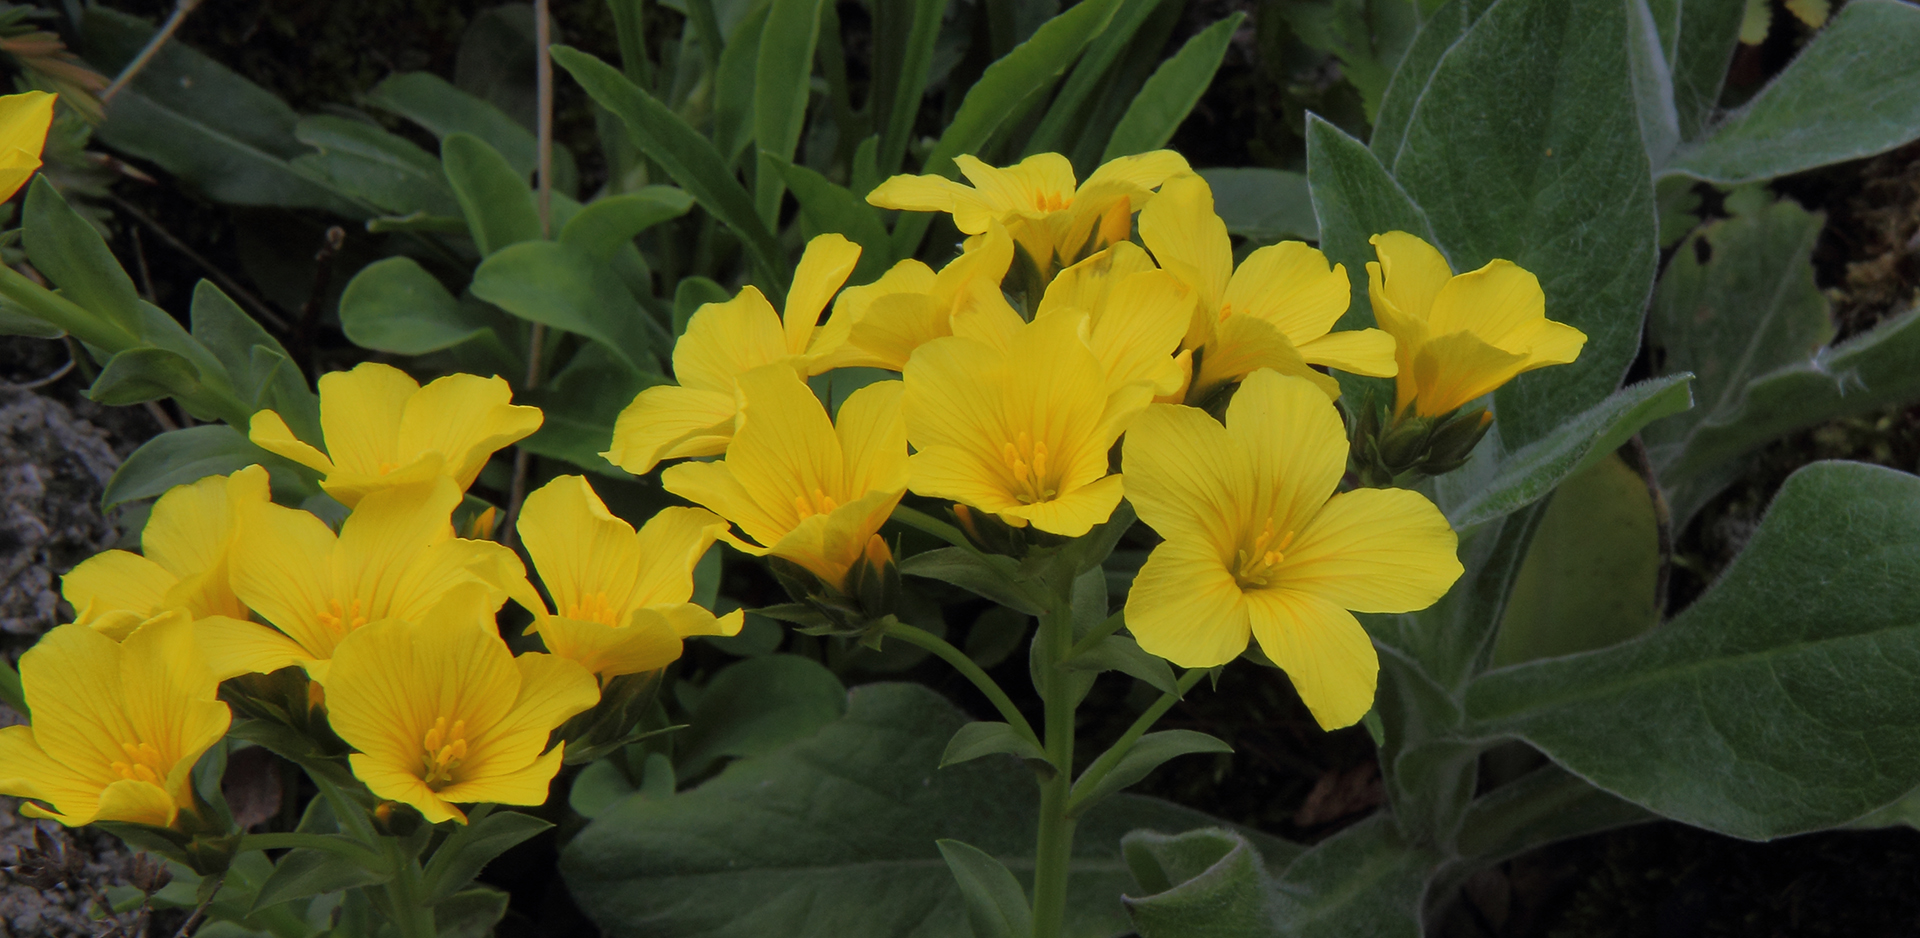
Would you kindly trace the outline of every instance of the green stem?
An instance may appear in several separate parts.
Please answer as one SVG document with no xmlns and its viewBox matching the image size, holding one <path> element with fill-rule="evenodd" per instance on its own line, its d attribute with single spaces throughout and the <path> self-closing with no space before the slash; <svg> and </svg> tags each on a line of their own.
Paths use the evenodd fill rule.
<svg viewBox="0 0 1920 938">
<path fill-rule="evenodd" d="M 342 856 L 370 869 L 378 869 L 383 862 L 383 858 L 364 846 L 336 836 L 293 832 L 289 833 L 244 834 L 238 851 L 302 848 L 322 850 Z"/>
<path fill-rule="evenodd" d="M 1035 938 L 1058 938 L 1062 934 L 1075 823 L 1070 812 L 1076 701 L 1071 673 L 1061 667 L 1073 644 L 1071 601 L 1066 589 L 1057 589 L 1052 602 L 1041 618 L 1035 641 L 1040 644 L 1040 691 L 1045 709 L 1045 749 L 1056 770 L 1052 777 L 1041 782 L 1042 787 L 1035 861 L 1033 916 Z"/>
<path fill-rule="evenodd" d="M 1038 748 L 1042 745 L 1030 724 L 1018 710 L 1000 686 L 966 654 L 941 638 L 911 625 L 895 622 L 887 625 L 884 631 L 885 635 L 898 638 L 928 650 L 945 660 L 966 677 L 991 701 L 1007 723 Z"/>
<path fill-rule="evenodd" d="M 1178 693 L 1163 693 L 1129 728 L 1115 744 L 1088 766 L 1074 786 L 1075 791 L 1084 792 L 1094 790 L 1102 779 L 1129 753 L 1133 746 L 1147 730 L 1208 673 L 1210 669 L 1196 668 L 1184 672 L 1177 682 Z M 1077 796 L 1069 804 L 1068 813 L 1075 817 L 1086 807 Z"/>
<path fill-rule="evenodd" d="M 1091 650 L 1106 638 L 1116 633 L 1125 625 L 1124 610 L 1113 612 L 1101 625 L 1095 627 L 1085 636 L 1072 646 L 1064 660 L 1071 660 Z"/>
<path fill-rule="evenodd" d="M 393 865 L 394 877 L 384 886 L 395 925 L 402 938 L 437 938 L 433 909 L 424 902 L 425 897 L 421 885 L 422 872 L 416 862 L 402 855 L 399 845 L 399 838 L 385 838 L 389 862 Z"/>
<path fill-rule="evenodd" d="M 0 263 L 0 295 L 18 305 L 31 315 L 72 335 L 88 345 L 112 354 L 139 344 L 138 338 L 115 324 L 103 320 L 77 304 L 55 293 L 8 266 Z"/>
<path fill-rule="evenodd" d="M 934 536 L 972 555 L 990 569 L 1001 570 L 994 560 L 995 556 L 984 553 L 959 529 L 922 512 L 903 505 L 896 505 L 890 519 Z M 1009 577 L 1003 577 L 1003 581 L 1010 590 L 1027 598 L 1036 607 L 1044 607 L 1046 602 L 1037 601 L 1026 584 Z"/>
</svg>

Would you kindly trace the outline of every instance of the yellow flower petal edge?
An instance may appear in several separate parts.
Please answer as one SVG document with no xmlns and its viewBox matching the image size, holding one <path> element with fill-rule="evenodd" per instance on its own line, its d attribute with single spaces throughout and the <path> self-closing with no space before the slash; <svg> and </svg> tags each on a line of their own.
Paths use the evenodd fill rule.
<svg viewBox="0 0 1920 938">
<path fill-rule="evenodd" d="M 438 605 L 417 622 L 389 619 L 367 625 L 343 639 L 321 680 L 326 693 L 329 725 L 356 751 L 349 759 L 353 772 L 377 796 L 413 805 L 431 822 L 467 820 L 458 804 L 485 802 L 518 805 L 544 804 L 561 760 L 563 745 L 546 751 L 550 733 L 571 716 L 596 704 L 600 693 L 593 675 L 574 661 L 534 652 L 515 658 L 496 632 L 486 598 L 469 586 L 464 595 Z"/>
<path fill-rule="evenodd" d="M 1575 361 L 1587 338 L 1579 329 L 1545 318 L 1545 296 L 1535 275 L 1505 260 L 1494 260 L 1478 270 L 1455 276 L 1442 254 L 1418 236 L 1395 230 L 1371 238 L 1378 260 L 1367 264 L 1369 295 L 1378 323 L 1396 339 L 1398 366 L 1395 412 L 1404 412 L 1410 405 L 1416 415 L 1425 417 L 1446 415 L 1493 391 L 1523 372 Z"/>
<path fill-rule="evenodd" d="M 190 772 L 201 755 L 224 735 L 231 721 L 228 707 L 216 699 L 216 680 L 199 654 L 192 623 L 184 614 L 173 614 L 137 630 L 120 643 L 79 623 L 60 626 L 47 633 L 20 661 L 21 678 L 33 724 L 0 728 L 0 793 L 31 799 L 21 812 L 76 827 L 97 821 L 124 821 L 165 827 L 173 824 L 179 812 L 194 809 Z"/>
<path fill-rule="evenodd" d="M 256 445 L 323 473 L 322 488 L 350 508 L 371 492 L 446 475 L 462 490 L 470 486 L 493 453 L 532 434 L 543 423 L 539 408 L 510 404 L 512 390 L 505 379 L 462 374 L 444 376 L 422 387 L 401 370 L 371 361 L 344 372 L 333 372 L 319 378 L 320 416 L 326 454 L 294 436 L 280 416 L 269 409 L 253 415 L 249 436 Z"/>
<path fill-rule="evenodd" d="M 516 527 L 558 611 L 537 608 L 535 625 L 552 653 L 577 661 L 603 678 L 657 669 L 679 658 L 683 634 L 737 634 L 743 620 L 738 614 L 720 620 L 692 601 L 694 567 L 727 527 L 726 520 L 704 509 L 673 507 L 658 511 L 639 531 L 610 512 L 583 476 L 560 476 L 527 497 Z"/>
<path fill-rule="evenodd" d="M 907 435 L 900 413 L 901 382 L 883 380 L 850 394 L 833 422 L 812 392 L 790 369 L 770 367 L 752 371 L 740 379 L 743 407 L 740 427 L 724 461 L 676 465 L 661 476 L 664 487 L 739 525 L 751 542 L 728 536 L 729 542 L 750 553 L 777 556 L 803 567 L 837 590 L 845 585 L 847 574 L 906 490 L 908 479 Z"/>
<path fill-rule="evenodd" d="M 738 409 L 738 380 L 744 373 L 772 364 L 785 364 L 798 375 L 808 376 L 847 364 L 846 328 L 816 328 L 821 313 L 851 273 L 860 255 L 859 246 L 834 233 L 813 238 L 801 256 L 783 313 L 777 313 L 759 289 L 749 285 L 728 301 L 703 305 L 691 317 L 672 354 L 676 383 L 645 389 L 619 414 L 609 449 L 600 455 L 629 472 L 641 476 L 668 459 L 724 454 L 734 432 Z"/>
<path fill-rule="evenodd" d="M 1000 285 L 1013 259 L 1013 241 L 1002 224 L 989 220 L 986 233 L 970 239 L 963 252 L 937 273 L 918 260 L 903 260 L 873 283 L 845 289 L 820 333 L 818 343 L 831 351 L 819 370 L 832 367 L 876 367 L 900 372 L 914 349 L 931 340 L 953 333 L 953 318 L 965 315 L 985 295 L 1000 298 Z"/>
<path fill-rule="evenodd" d="M 954 161 L 971 186 L 935 175 L 892 177 L 868 195 L 867 202 L 881 208 L 950 213 L 959 231 L 974 235 L 985 233 L 993 221 L 1005 226 L 1014 240 L 1038 268 L 1044 282 L 1057 271 L 1129 236 L 1132 214 L 1149 201 L 1164 179 L 1191 171 L 1183 157 L 1168 149 L 1109 160 L 1077 187 L 1069 160 L 1058 153 L 1035 154 L 1010 167 L 995 168 L 967 154 Z"/>
<path fill-rule="evenodd" d="M 1417 611 L 1437 601 L 1461 575 L 1456 536 L 1438 509 L 1417 492 L 1373 489 L 1336 493 L 1348 451 L 1341 416 L 1324 394 L 1306 380 L 1259 369 L 1247 377 L 1229 405 L 1224 426 L 1196 408 L 1156 403 L 1136 420 L 1122 451 L 1128 497 L 1141 517 L 1167 540 L 1152 551 L 1126 599 L 1126 623 L 1143 648 L 1185 667 L 1215 667 L 1242 653 L 1251 638 L 1286 672 L 1317 721 L 1326 729 L 1351 725 L 1372 706 L 1378 659 L 1352 611 L 1379 613 Z"/>
<path fill-rule="evenodd" d="M 911 459 L 913 491 L 995 513 L 1008 523 L 1078 537 L 1108 518 L 1122 495 L 1122 481 L 1108 473 L 1108 452 L 1129 423 L 1151 401 L 1153 386 L 1144 381 L 1111 388 L 1105 367 L 1088 343 L 1086 315 L 1051 315 L 1022 326 L 1004 348 L 961 335 L 933 341 L 916 350 L 905 371 L 902 407 L 908 437 L 916 451 Z"/>
<path fill-rule="evenodd" d="M 0 96 L 0 200 L 9 199 L 23 187 L 41 165 L 41 156 L 52 119 L 56 95 L 41 91 L 31 91 L 19 94 Z"/>
<path fill-rule="evenodd" d="M 261 466 L 250 466 L 226 476 L 209 476 L 196 482 L 172 488 L 156 501 L 141 536 L 142 554 L 116 550 L 102 552 L 82 562 L 62 578 L 62 594 L 76 610 L 76 623 L 95 624 L 115 613 L 130 613 L 136 622 L 178 607 L 196 618 L 219 615 L 243 619 L 250 613 L 229 587 L 228 556 L 235 529 L 234 518 L 247 506 L 267 503 L 270 498 L 268 474 Z"/>
</svg>

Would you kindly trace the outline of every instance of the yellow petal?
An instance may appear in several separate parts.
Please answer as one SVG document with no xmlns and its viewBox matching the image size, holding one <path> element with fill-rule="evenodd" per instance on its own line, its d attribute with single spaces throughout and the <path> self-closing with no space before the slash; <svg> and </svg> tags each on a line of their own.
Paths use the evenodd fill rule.
<svg viewBox="0 0 1920 938">
<path fill-rule="evenodd" d="M 1336 407 L 1308 381 L 1261 369 L 1248 377 L 1230 402 L 1226 415 L 1227 433 L 1250 460 L 1257 497 L 1249 515 L 1262 521 L 1271 517 L 1276 531 L 1295 531 L 1305 524 L 1333 493 L 1346 468 L 1349 447 L 1344 425 Z"/>
<path fill-rule="evenodd" d="M 19 659 L 24 695 L 32 713 L 35 738 L 47 755 L 79 775 L 100 784 L 121 777 L 110 764 L 127 759 L 120 742 L 138 739 L 125 705 L 121 644 L 82 625 L 63 625 L 49 631 Z"/>
<path fill-rule="evenodd" d="M 471 738 L 470 754 L 454 784 L 441 790 L 442 797 L 457 802 L 487 801 L 512 804 L 540 804 L 546 800 L 546 785 L 558 767 L 558 760 L 540 761 L 551 732 L 572 716 L 593 706 L 599 699 L 599 686 L 592 673 L 574 661 L 553 655 L 528 653 L 509 660 L 517 673 L 517 692 L 501 720 L 475 724 L 479 730 Z M 543 769 L 546 773 L 544 780 L 534 777 Z"/>
<path fill-rule="evenodd" d="M 247 606 L 316 656 L 325 657 L 338 637 L 317 618 L 333 595 L 333 549 L 337 538 L 326 524 L 312 514 L 271 504 L 262 504 L 243 509 L 239 514 L 235 543 L 229 563 L 233 590 Z"/>
<path fill-rule="evenodd" d="M 941 269 L 925 292 L 935 297 L 937 302 L 948 304 L 970 283 L 983 280 L 997 285 L 1003 280 L 1012 261 L 1014 243 L 1007 229 L 997 221 L 990 221 L 980 235 L 970 240 L 961 254 Z"/>
<path fill-rule="evenodd" d="M 1185 158 L 1174 150 L 1157 150 L 1110 160 L 1097 168 L 1081 186 L 1076 196 L 1076 202 L 1109 190 L 1128 193 L 1134 199 L 1131 209 L 1138 210 L 1149 200 L 1148 191 L 1159 187 L 1169 178 L 1188 174 L 1192 171 Z"/>
<path fill-rule="evenodd" d="M 703 607 L 690 603 L 651 607 L 647 611 L 663 616 L 675 633 L 683 638 L 699 635 L 733 636 L 739 634 L 744 623 L 744 611 L 739 609 L 717 617 Z"/>
<path fill-rule="evenodd" d="M 217 680 L 201 654 L 193 621 L 182 612 L 144 624 L 120 644 L 120 689 L 133 737 L 157 749 L 167 791 L 180 805 L 191 802 L 191 769 L 203 753 L 223 737 L 232 721 L 227 705 L 215 699 Z"/>
<path fill-rule="evenodd" d="M 1372 613 L 1397 613 L 1425 609 L 1444 595 L 1463 572 L 1457 556 L 1457 537 L 1437 508 L 1421 494 L 1402 489 L 1361 489 L 1335 495 L 1301 531 L 1277 572 L 1279 584 L 1292 591 L 1311 594 L 1346 609 Z"/>
<path fill-rule="evenodd" d="M 113 821 L 142 824 L 158 827 L 171 826 L 177 812 L 176 801 L 162 787 L 148 782 L 122 779 L 106 786 L 101 792 L 93 821 Z"/>
<path fill-rule="evenodd" d="M 169 590 L 179 581 L 178 577 L 148 558 L 125 551 L 110 550 L 95 555 L 82 562 L 61 578 L 63 598 L 76 609 L 76 623 L 90 623 L 112 612 L 128 612 L 142 619 L 160 611 Z"/>
<path fill-rule="evenodd" d="M 1370 640 L 1356 619 L 1342 607 L 1319 597 L 1286 589 L 1252 590 L 1246 596 L 1251 628 L 1265 655 L 1286 672 L 1302 700 L 1324 730 L 1354 725 L 1372 708 L 1379 664 Z"/>
<path fill-rule="evenodd" d="M 250 421 L 249 434 L 250 441 L 265 450 L 326 474 L 332 473 L 336 466 L 327 456 L 311 445 L 298 439 L 279 415 L 270 409 L 254 413 Z"/>
<path fill-rule="evenodd" d="M 1140 212 L 1140 238 L 1162 267 L 1188 283 L 1195 290 L 1196 310 L 1187 345 L 1199 345 L 1211 329 L 1211 318 L 1218 315 L 1233 268 L 1231 243 L 1223 222 L 1214 213 L 1212 192 L 1204 180 L 1195 174 L 1169 179 Z"/>
<path fill-rule="evenodd" d="M 1382 328 L 1399 335 L 1390 318 L 1395 314 L 1415 324 L 1426 324 L 1431 313 L 1434 299 L 1453 275 L 1447 260 L 1431 244 L 1416 236 L 1400 230 L 1374 235 L 1370 240 L 1378 258 L 1378 275 L 1370 277 L 1370 292 Z M 1377 290 L 1371 290 L 1371 284 L 1376 278 L 1380 284 Z M 1388 307 L 1388 314 L 1381 313 L 1382 300 Z M 1369 274 L 1374 275 L 1374 262 L 1369 262 Z"/>
<path fill-rule="evenodd" d="M 1225 291 L 1223 303 L 1235 313 L 1256 316 L 1277 326 L 1297 346 L 1327 334 L 1351 303 L 1351 288 L 1344 265 L 1330 265 L 1322 252 L 1295 240 L 1256 249 L 1237 267 Z"/>
<path fill-rule="evenodd" d="M 747 535 L 763 545 L 773 544 L 791 528 L 796 512 L 791 503 L 764 505 L 741 482 L 725 461 L 685 463 L 668 468 L 661 476 L 662 488 L 705 507 L 740 526 Z M 737 545 L 745 545 L 723 533 L 722 537 Z"/>
<path fill-rule="evenodd" d="M 35 740 L 34 731 L 24 724 L 0 728 L 0 794 L 46 801 L 56 810 L 50 812 L 38 810 L 34 805 L 22 805 L 22 813 L 31 816 L 49 817 L 69 826 L 79 826 L 90 822 L 97 809 L 104 778 L 89 778 L 47 755 Z"/>
<path fill-rule="evenodd" d="M 742 414 L 734 442 L 729 447 L 726 461 L 735 478 L 782 528 L 790 530 L 802 517 L 831 510 L 827 498 L 836 501 L 846 496 L 845 465 L 838 437 L 823 407 L 808 386 L 788 368 L 773 365 L 741 376 Z"/>
<path fill-rule="evenodd" d="M 955 298 L 949 325 L 952 334 L 976 340 L 1004 353 L 1012 348 L 1025 323 L 1007 301 L 997 282 L 980 279 L 969 282 Z"/>
<path fill-rule="evenodd" d="M 1107 522 L 1125 493 L 1121 474 L 1110 474 L 1073 488 L 1053 499 L 1010 507 L 1001 512 L 1002 516 L 1022 519 L 1041 531 L 1068 537 L 1084 536 L 1093 526 Z"/>
<path fill-rule="evenodd" d="M 673 354 L 674 373 L 680 386 L 732 395 L 739 376 L 755 368 L 789 359 L 783 325 L 778 315 L 757 288 L 748 285 L 730 301 L 701 306 L 689 320 L 687 330 L 677 342 Z"/>
<path fill-rule="evenodd" d="M 659 511 L 643 525 L 635 537 L 640 562 L 636 583 L 623 609 L 687 602 L 692 595 L 694 569 L 721 533 L 727 530 L 727 521 L 710 511 L 684 507 L 669 507 Z"/>
<path fill-rule="evenodd" d="M 1108 295 L 1116 283 L 1132 274 L 1155 270 L 1154 263 L 1144 250 L 1130 242 L 1119 242 L 1059 272 L 1046 289 L 1036 315 L 1043 315 L 1055 309 L 1069 307 L 1091 312 L 1097 317 L 1106 307 Z"/>
<path fill-rule="evenodd" d="M 510 405 L 512 390 L 506 381 L 496 376 L 484 378 L 468 374 L 453 374 L 432 381 L 407 401 L 400 425 L 398 464 L 407 464 L 427 453 L 439 453 L 445 461 L 444 470 L 464 492 L 494 452 L 530 435 L 540 427 L 543 417 L 538 407 Z"/>
<path fill-rule="evenodd" d="M 1254 501 L 1250 465 L 1223 426 L 1198 408 L 1158 403 L 1147 408 L 1129 431 L 1123 447 L 1123 471 L 1126 478 L 1126 496 L 1143 521 L 1164 537 L 1214 545 L 1222 556 L 1230 556 L 1246 518 L 1251 516 Z"/>
<path fill-rule="evenodd" d="M 627 624 L 619 627 L 556 616 L 543 618 L 535 625 L 548 649 L 554 656 L 573 661 L 589 671 L 607 677 L 653 670 L 664 667 L 681 656 L 682 641 L 662 615 L 637 609 Z"/>
<path fill-rule="evenodd" d="M 724 392 L 702 390 L 671 385 L 659 385 L 645 389 L 617 417 L 610 449 L 600 455 L 634 475 L 644 475 L 665 459 L 723 454 L 731 440 L 738 411 L 738 396 L 730 389 Z"/>
<path fill-rule="evenodd" d="M 449 786 L 438 794 L 443 801 L 470 803 L 483 802 L 516 805 L 543 805 L 551 799 L 551 783 L 563 763 L 564 743 L 515 770 Z"/>
<path fill-rule="evenodd" d="M 1151 386 L 1155 395 L 1170 394 L 1185 380 L 1173 357 L 1189 326 L 1193 292 L 1177 278 L 1163 271 L 1146 271 L 1124 277 L 1115 284 L 1091 330 L 1091 348 L 1105 367 L 1109 388 L 1141 381 Z"/>
<path fill-rule="evenodd" d="M 263 625 L 223 616 L 208 616 L 194 621 L 194 629 L 201 656 L 217 682 L 248 673 L 269 673 L 295 664 L 310 655 L 303 647 L 278 631 Z"/>
<path fill-rule="evenodd" d="M 318 380 L 322 428 L 329 454 L 336 468 L 353 475 L 374 476 L 411 460 L 400 456 L 402 422 L 407 403 L 421 388 L 408 374 L 388 365 L 366 361 L 350 371 L 327 373 Z"/>
<path fill-rule="evenodd" d="M 1058 153 L 1041 153 L 1027 157 L 1016 165 L 1004 168 L 992 167 L 969 155 L 958 156 L 954 162 L 972 184 L 980 199 L 998 212 L 1043 212 L 1061 209 L 1074 197 L 1076 185 L 1070 160 Z"/>
<path fill-rule="evenodd" d="M 893 293 L 874 298 L 867 307 L 865 317 L 850 326 L 849 343 L 861 353 L 842 356 L 847 363 L 900 370 L 915 348 L 936 338 L 951 334 L 950 309 L 939 304 L 927 293 Z"/>
<path fill-rule="evenodd" d="M 844 587 L 846 575 L 851 566 L 861 558 L 868 542 L 890 515 L 902 496 L 902 489 L 867 493 L 825 514 L 817 514 L 803 519 L 770 547 L 769 553 L 805 567 L 836 588 Z"/>
<path fill-rule="evenodd" d="M 1248 613 L 1242 592 L 1212 547 L 1181 540 L 1169 540 L 1154 548 L 1132 584 L 1125 606 L 1126 625 L 1144 650 L 1183 667 L 1213 667 L 1230 661 L 1245 650 L 1249 637 Z"/>
<path fill-rule="evenodd" d="M 40 157 L 52 118 L 55 95 L 38 90 L 0 97 L 0 150 L 5 152 L 0 162 L 0 199 L 11 198 L 41 164 Z"/>
<path fill-rule="evenodd" d="M 875 188 L 866 198 L 867 203 L 880 208 L 929 212 L 954 212 L 956 198 L 974 198 L 973 190 L 962 184 L 938 175 L 903 175 L 893 176 Z"/>
<path fill-rule="evenodd" d="M 907 364 L 901 405 L 908 436 L 915 449 L 924 452 L 932 448 L 958 449 L 982 465 L 998 464 L 1003 457 L 994 440 L 1002 431 L 1002 417 L 999 411 L 999 391 L 1007 381 L 1005 358 L 992 347 L 977 340 L 961 337 L 949 337 L 930 342 L 916 350 Z M 919 491 L 919 467 L 916 460 L 914 490 Z"/>
<path fill-rule="evenodd" d="M 173 487 L 156 501 L 141 536 L 142 553 L 149 559 L 181 577 L 203 572 L 224 560 L 231 533 L 231 519 L 226 476 L 210 476 L 195 483 Z"/>
<path fill-rule="evenodd" d="M 451 512 L 461 501 L 461 494 L 450 481 L 440 476 L 429 482 L 370 493 L 343 523 L 335 550 L 335 596 L 352 596 L 362 602 L 361 615 L 373 619 L 394 615 L 408 618 L 421 591 L 419 562 L 430 547 L 452 539 Z"/>
<path fill-rule="evenodd" d="M 452 821 L 464 824 L 467 820 L 465 813 L 441 797 L 422 781 L 416 770 L 362 753 L 355 753 L 349 756 L 349 763 L 355 777 L 361 780 L 376 797 L 407 804 L 417 809 L 429 823 L 435 824 Z"/>
<path fill-rule="evenodd" d="M 910 343 L 896 353 L 862 342 L 854 333 L 881 300 L 889 304 L 880 314 L 882 320 L 903 314 L 911 318 L 934 317 L 930 296 L 935 280 L 935 273 L 921 261 L 909 259 L 900 262 L 872 283 L 844 289 L 834 303 L 833 312 L 814 339 L 815 360 L 809 369 L 816 372 L 839 367 L 878 367 L 898 371 L 917 342 Z M 936 327 L 931 322 L 905 330 L 909 334 L 918 334 Z M 894 331 L 892 326 L 876 324 L 882 335 L 889 335 Z M 896 309 L 894 304 L 906 304 L 904 309 Z M 915 297 L 916 301 L 897 297 Z"/>
<path fill-rule="evenodd" d="M 808 351 L 821 312 L 855 267 L 862 249 L 839 234 L 824 234 L 815 237 L 808 244 L 796 268 L 782 319 L 787 354 L 800 355 Z"/>
<path fill-rule="evenodd" d="M 559 476 L 526 497 L 516 528 L 554 603 L 559 616 L 599 622 L 606 628 L 618 624 L 632 601 L 644 558 L 632 526 L 612 514 L 582 476 Z"/>
<path fill-rule="evenodd" d="M 1187 395 L 1187 400 L 1201 404 L 1222 386 L 1261 369 L 1308 380 L 1318 387 L 1329 400 L 1339 397 L 1340 389 L 1336 380 L 1309 367 L 1299 351 L 1275 325 L 1256 317 L 1236 314 L 1223 321 L 1212 338 L 1199 352 L 1200 364 Z"/>
<path fill-rule="evenodd" d="M 1375 377 L 1394 377 L 1398 371 L 1396 342 L 1391 335 L 1377 328 L 1350 331 L 1332 332 L 1297 346 L 1297 350 L 1306 363 L 1326 366 L 1353 374 Z"/>
<path fill-rule="evenodd" d="M 900 408 L 905 388 L 901 381 L 875 382 L 856 391 L 841 405 L 835 421 L 835 428 L 846 465 L 844 480 L 849 494 L 879 490 L 899 492 L 905 490 L 909 477 L 908 450 L 904 419 Z"/>
<path fill-rule="evenodd" d="M 1514 347 L 1505 340 L 1516 333 L 1525 334 L 1534 324 L 1544 320 L 1545 296 L 1534 275 L 1508 261 L 1495 259 L 1482 268 L 1452 278 L 1435 294 L 1428 322 L 1429 331 L 1436 336 L 1463 331 L 1471 332 L 1490 344 L 1515 352 L 1525 352 L 1525 347 Z"/>
<path fill-rule="evenodd" d="M 1398 382 L 1402 408 L 1409 388 L 1413 389 L 1416 411 L 1423 416 L 1435 416 L 1448 413 L 1500 387 L 1524 370 L 1528 362 L 1525 354 L 1503 351 L 1469 332 L 1461 331 L 1429 340 L 1415 352 L 1409 372 L 1404 372 Z"/>
</svg>

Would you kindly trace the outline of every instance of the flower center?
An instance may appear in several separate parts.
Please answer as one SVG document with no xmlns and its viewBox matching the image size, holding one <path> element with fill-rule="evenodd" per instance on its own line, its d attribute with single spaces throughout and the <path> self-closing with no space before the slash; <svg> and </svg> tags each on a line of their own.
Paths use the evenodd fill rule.
<svg viewBox="0 0 1920 938">
<path fill-rule="evenodd" d="M 1012 476 L 1014 496 L 1023 504 L 1034 504 L 1052 500 L 1057 494 L 1057 488 L 1048 486 L 1049 463 L 1047 446 L 1044 442 L 1032 440 L 1028 433 L 1022 431 L 1014 441 L 1003 444 L 1003 458 Z"/>
<path fill-rule="evenodd" d="M 464 720 L 455 720 L 449 728 L 446 717 L 439 717 L 425 735 L 423 742 L 423 781 L 432 789 L 437 791 L 454 780 L 453 773 L 467 756 L 468 748 L 464 737 L 465 725 Z"/>
<path fill-rule="evenodd" d="M 324 627 L 337 636 L 361 627 L 369 621 L 358 598 L 352 600 L 350 604 L 344 604 L 338 597 L 329 600 L 326 608 L 316 613 L 316 618 Z"/>
<path fill-rule="evenodd" d="M 839 503 L 835 499 L 818 488 L 813 488 L 811 495 L 799 495 L 795 497 L 794 502 L 800 521 L 814 516 L 828 514 L 838 507 Z"/>
<path fill-rule="evenodd" d="M 611 626 L 616 625 L 616 611 L 610 603 L 607 595 L 603 590 L 578 597 L 561 612 L 563 617 L 576 620 L 602 623 Z"/>
<path fill-rule="evenodd" d="M 1236 552 L 1235 579 L 1242 588 L 1267 587 L 1276 569 L 1284 560 L 1286 548 L 1290 546 L 1295 536 L 1294 531 L 1286 531 L 1275 543 L 1275 532 L 1270 518 L 1264 523 L 1262 531 L 1247 547 Z"/>
<path fill-rule="evenodd" d="M 1055 192 L 1034 192 L 1034 203 L 1037 210 L 1044 212 L 1051 212 L 1066 209 L 1072 204 L 1072 195 Z"/>
<path fill-rule="evenodd" d="M 122 743 L 121 747 L 128 760 L 110 762 L 110 768 L 125 779 L 146 782 L 157 785 L 161 784 L 163 778 L 161 754 L 152 744 L 144 742 L 134 743 Z"/>
</svg>

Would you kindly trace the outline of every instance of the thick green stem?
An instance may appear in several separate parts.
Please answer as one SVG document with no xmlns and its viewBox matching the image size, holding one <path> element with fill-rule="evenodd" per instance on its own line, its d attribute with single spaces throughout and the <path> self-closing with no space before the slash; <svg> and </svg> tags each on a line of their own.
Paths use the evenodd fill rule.
<svg viewBox="0 0 1920 938">
<path fill-rule="evenodd" d="M 1063 932 L 1067 888 L 1075 823 L 1069 812 L 1071 796 L 1076 698 L 1071 673 L 1061 667 L 1073 647 L 1073 625 L 1070 599 L 1066 589 L 1059 589 L 1043 617 L 1035 641 L 1040 643 L 1040 690 L 1045 712 L 1045 750 L 1056 771 L 1052 777 L 1043 781 L 1035 862 L 1033 913 L 1035 938 L 1058 938 Z"/>
<path fill-rule="evenodd" d="M 1039 748 L 1042 744 L 1029 723 L 998 684 L 965 653 L 939 637 L 916 627 L 895 622 L 887 625 L 884 631 L 885 635 L 903 640 L 929 650 L 946 661 L 967 678 L 990 700 L 1008 724 Z"/>
<path fill-rule="evenodd" d="M 111 354 L 139 344 L 138 338 L 117 325 L 103 320 L 78 305 L 28 278 L 4 264 L 0 264 L 0 295 L 16 304 L 33 316 L 72 335 L 88 345 Z"/>
<path fill-rule="evenodd" d="M 421 881 L 422 872 L 416 861 L 402 855 L 398 838 L 386 838 L 388 858 L 396 873 L 386 885 L 385 889 L 395 925 L 402 938 L 437 938 L 433 908 L 425 903 Z"/>
<path fill-rule="evenodd" d="M 1118 741 L 1088 767 L 1074 787 L 1086 791 L 1093 791 L 1098 784 L 1131 750 L 1133 746 L 1167 710 L 1208 673 L 1209 669 L 1195 668 L 1187 671 L 1177 680 L 1178 693 L 1163 693 L 1129 728 Z M 1068 810 L 1075 817 L 1086 807 L 1076 798 L 1071 801 Z"/>
</svg>

